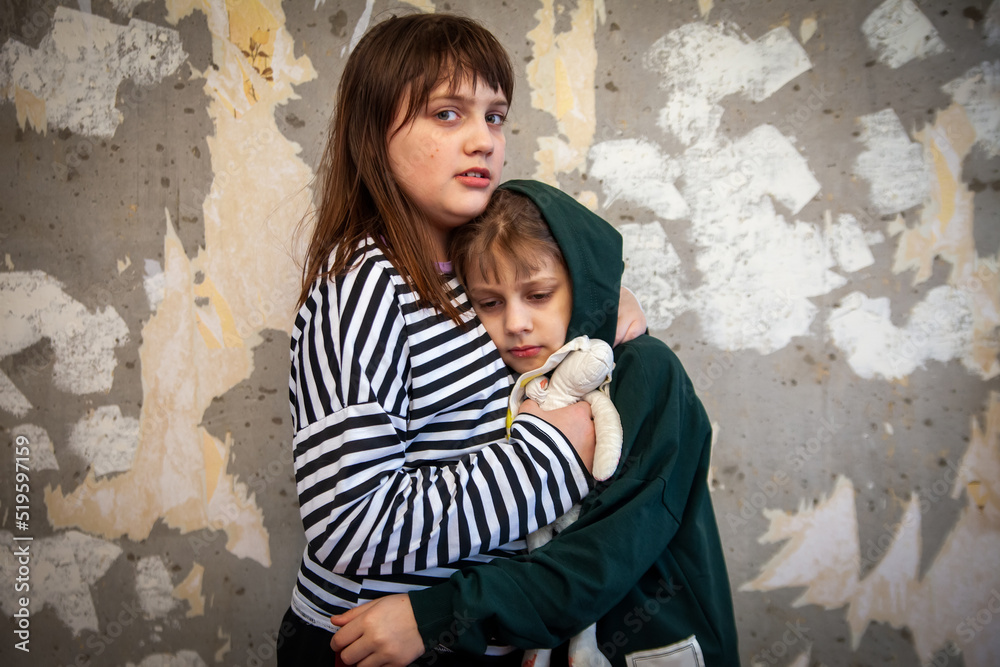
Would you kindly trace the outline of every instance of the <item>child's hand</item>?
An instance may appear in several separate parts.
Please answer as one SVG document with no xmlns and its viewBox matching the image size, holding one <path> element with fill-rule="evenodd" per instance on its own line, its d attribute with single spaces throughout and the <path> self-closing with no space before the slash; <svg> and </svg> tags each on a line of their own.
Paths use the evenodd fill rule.
<svg viewBox="0 0 1000 667">
<path fill-rule="evenodd" d="M 532 414 L 547 422 L 561 431 L 571 443 L 588 471 L 592 473 L 596 441 L 595 431 L 589 403 L 581 401 L 563 408 L 545 411 L 540 408 L 537 403 L 529 399 L 524 401 L 519 408 L 519 412 Z"/>
<path fill-rule="evenodd" d="M 424 646 L 407 594 L 396 594 L 377 599 L 331 618 L 332 622 L 340 627 L 331 640 L 331 646 L 341 660 L 348 665 L 385 665 L 391 667 L 403 667 L 410 664 L 424 653 Z"/>
<path fill-rule="evenodd" d="M 647 328 L 647 319 L 637 298 L 632 292 L 623 286 L 620 290 L 620 298 L 616 331 L 614 345 L 633 339 L 645 332 Z"/>
</svg>

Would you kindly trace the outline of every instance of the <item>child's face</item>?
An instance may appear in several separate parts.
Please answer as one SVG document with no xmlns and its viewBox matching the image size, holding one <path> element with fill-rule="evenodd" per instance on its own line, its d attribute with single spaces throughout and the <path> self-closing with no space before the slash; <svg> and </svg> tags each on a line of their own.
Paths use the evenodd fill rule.
<svg viewBox="0 0 1000 667">
<path fill-rule="evenodd" d="M 394 125 L 389 137 L 388 149 L 392 174 L 404 193 L 428 218 L 431 234 L 438 252 L 437 261 L 446 261 L 447 237 L 452 229 L 465 223 L 482 212 L 500 181 L 505 152 L 503 124 L 509 107 L 504 94 L 481 83 L 474 90 L 470 81 L 466 80 L 452 93 L 447 82 L 440 83 L 431 93 L 426 108 L 421 110 L 404 126 Z M 404 113 L 402 103 L 396 117 Z"/>
<path fill-rule="evenodd" d="M 466 280 L 467 292 L 477 314 L 507 365 L 519 374 L 541 367 L 564 343 L 572 309 L 572 293 L 570 279 L 562 262 L 547 257 L 540 265 L 540 269 L 526 279 L 517 280 L 513 269 L 508 264 L 501 264 L 498 283 L 479 275 L 468 276 Z"/>
</svg>

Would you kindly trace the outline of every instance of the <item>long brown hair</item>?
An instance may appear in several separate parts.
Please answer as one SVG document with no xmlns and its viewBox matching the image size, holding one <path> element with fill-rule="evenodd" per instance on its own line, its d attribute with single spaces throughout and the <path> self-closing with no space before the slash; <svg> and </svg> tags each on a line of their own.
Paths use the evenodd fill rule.
<svg viewBox="0 0 1000 667">
<path fill-rule="evenodd" d="M 513 94 L 514 74 L 508 53 L 496 38 L 482 26 L 469 18 L 440 14 L 416 14 L 390 18 L 375 26 L 361 39 L 349 57 L 338 88 L 336 107 L 317 178 L 321 195 L 314 228 L 306 254 L 299 306 L 304 303 L 315 280 L 345 273 L 360 241 L 369 236 L 415 291 L 421 304 L 436 308 L 458 323 L 461 319 L 431 258 L 433 254 L 424 214 L 405 196 L 392 176 L 388 151 L 389 133 L 404 100 L 408 100 L 401 128 L 425 107 L 432 91 L 442 82 L 448 82 L 453 92 L 466 81 L 502 92 L 510 103 Z"/>
</svg>

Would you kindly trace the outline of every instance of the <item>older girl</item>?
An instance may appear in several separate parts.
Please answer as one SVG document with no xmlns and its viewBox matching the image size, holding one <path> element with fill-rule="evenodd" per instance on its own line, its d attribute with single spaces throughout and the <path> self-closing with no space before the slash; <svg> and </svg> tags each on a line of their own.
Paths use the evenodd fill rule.
<svg viewBox="0 0 1000 667">
<path fill-rule="evenodd" d="M 278 638 L 280 665 L 333 664 L 331 617 L 369 600 L 442 582 L 463 566 L 515 553 L 523 536 L 563 513 L 588 492 L 594 435 L 587 405 L 518 417 L 505 440 L 505 411 L 510 379 L 499 353 L 469 307 L 460 285 L 448 272 L 446 252 L 449 231 L 481 213 L 499 182 L 504 159 L 503 127 L 515 79 L 508 55 L 493 35 L 472 20 L 446 15 L 411 15 L 382 21 L 360 41 L 346 65 L 320 174 L 321 200 L 306 260 L 300 306 L 292 334 L 290 389 L 296 483 L 307 542 L 292 599 Z M 490 646 L 485 664 L 518 663 L 508 646 Z M 447 665 L 447 654 L 430 654 L 428 660 Z M 477 664 L 464 656 L 456 664 Z"/>
</svg>

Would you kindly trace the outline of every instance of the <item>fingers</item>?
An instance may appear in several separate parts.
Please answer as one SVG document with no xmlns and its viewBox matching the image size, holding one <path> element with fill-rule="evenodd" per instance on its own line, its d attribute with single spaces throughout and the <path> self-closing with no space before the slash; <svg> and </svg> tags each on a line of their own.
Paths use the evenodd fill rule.
<svg viewBox="0 0 1000 667">
<path fill-rule="evenodd" d="M 559 430 L 566 438 L 576 451 L 588 472 L 592 472 L 596 439 L 594 425 L 592 419 L 590 404 L 585 401 L 581 401 L 566 407 L 548 411 L 544 411 L 531 401 L 527 401 L 522 404 L 521 411 L 526 412 L 542 419 Z"/>
<path fill-rule="evenodd" d="M 342 614 L 336 615 L 331 617 L 331 622 L 336 626 L 344 626 L 360 616 L 366 612 L 374 602 L 369 602 L 350 609 Z"/>
</svg>

